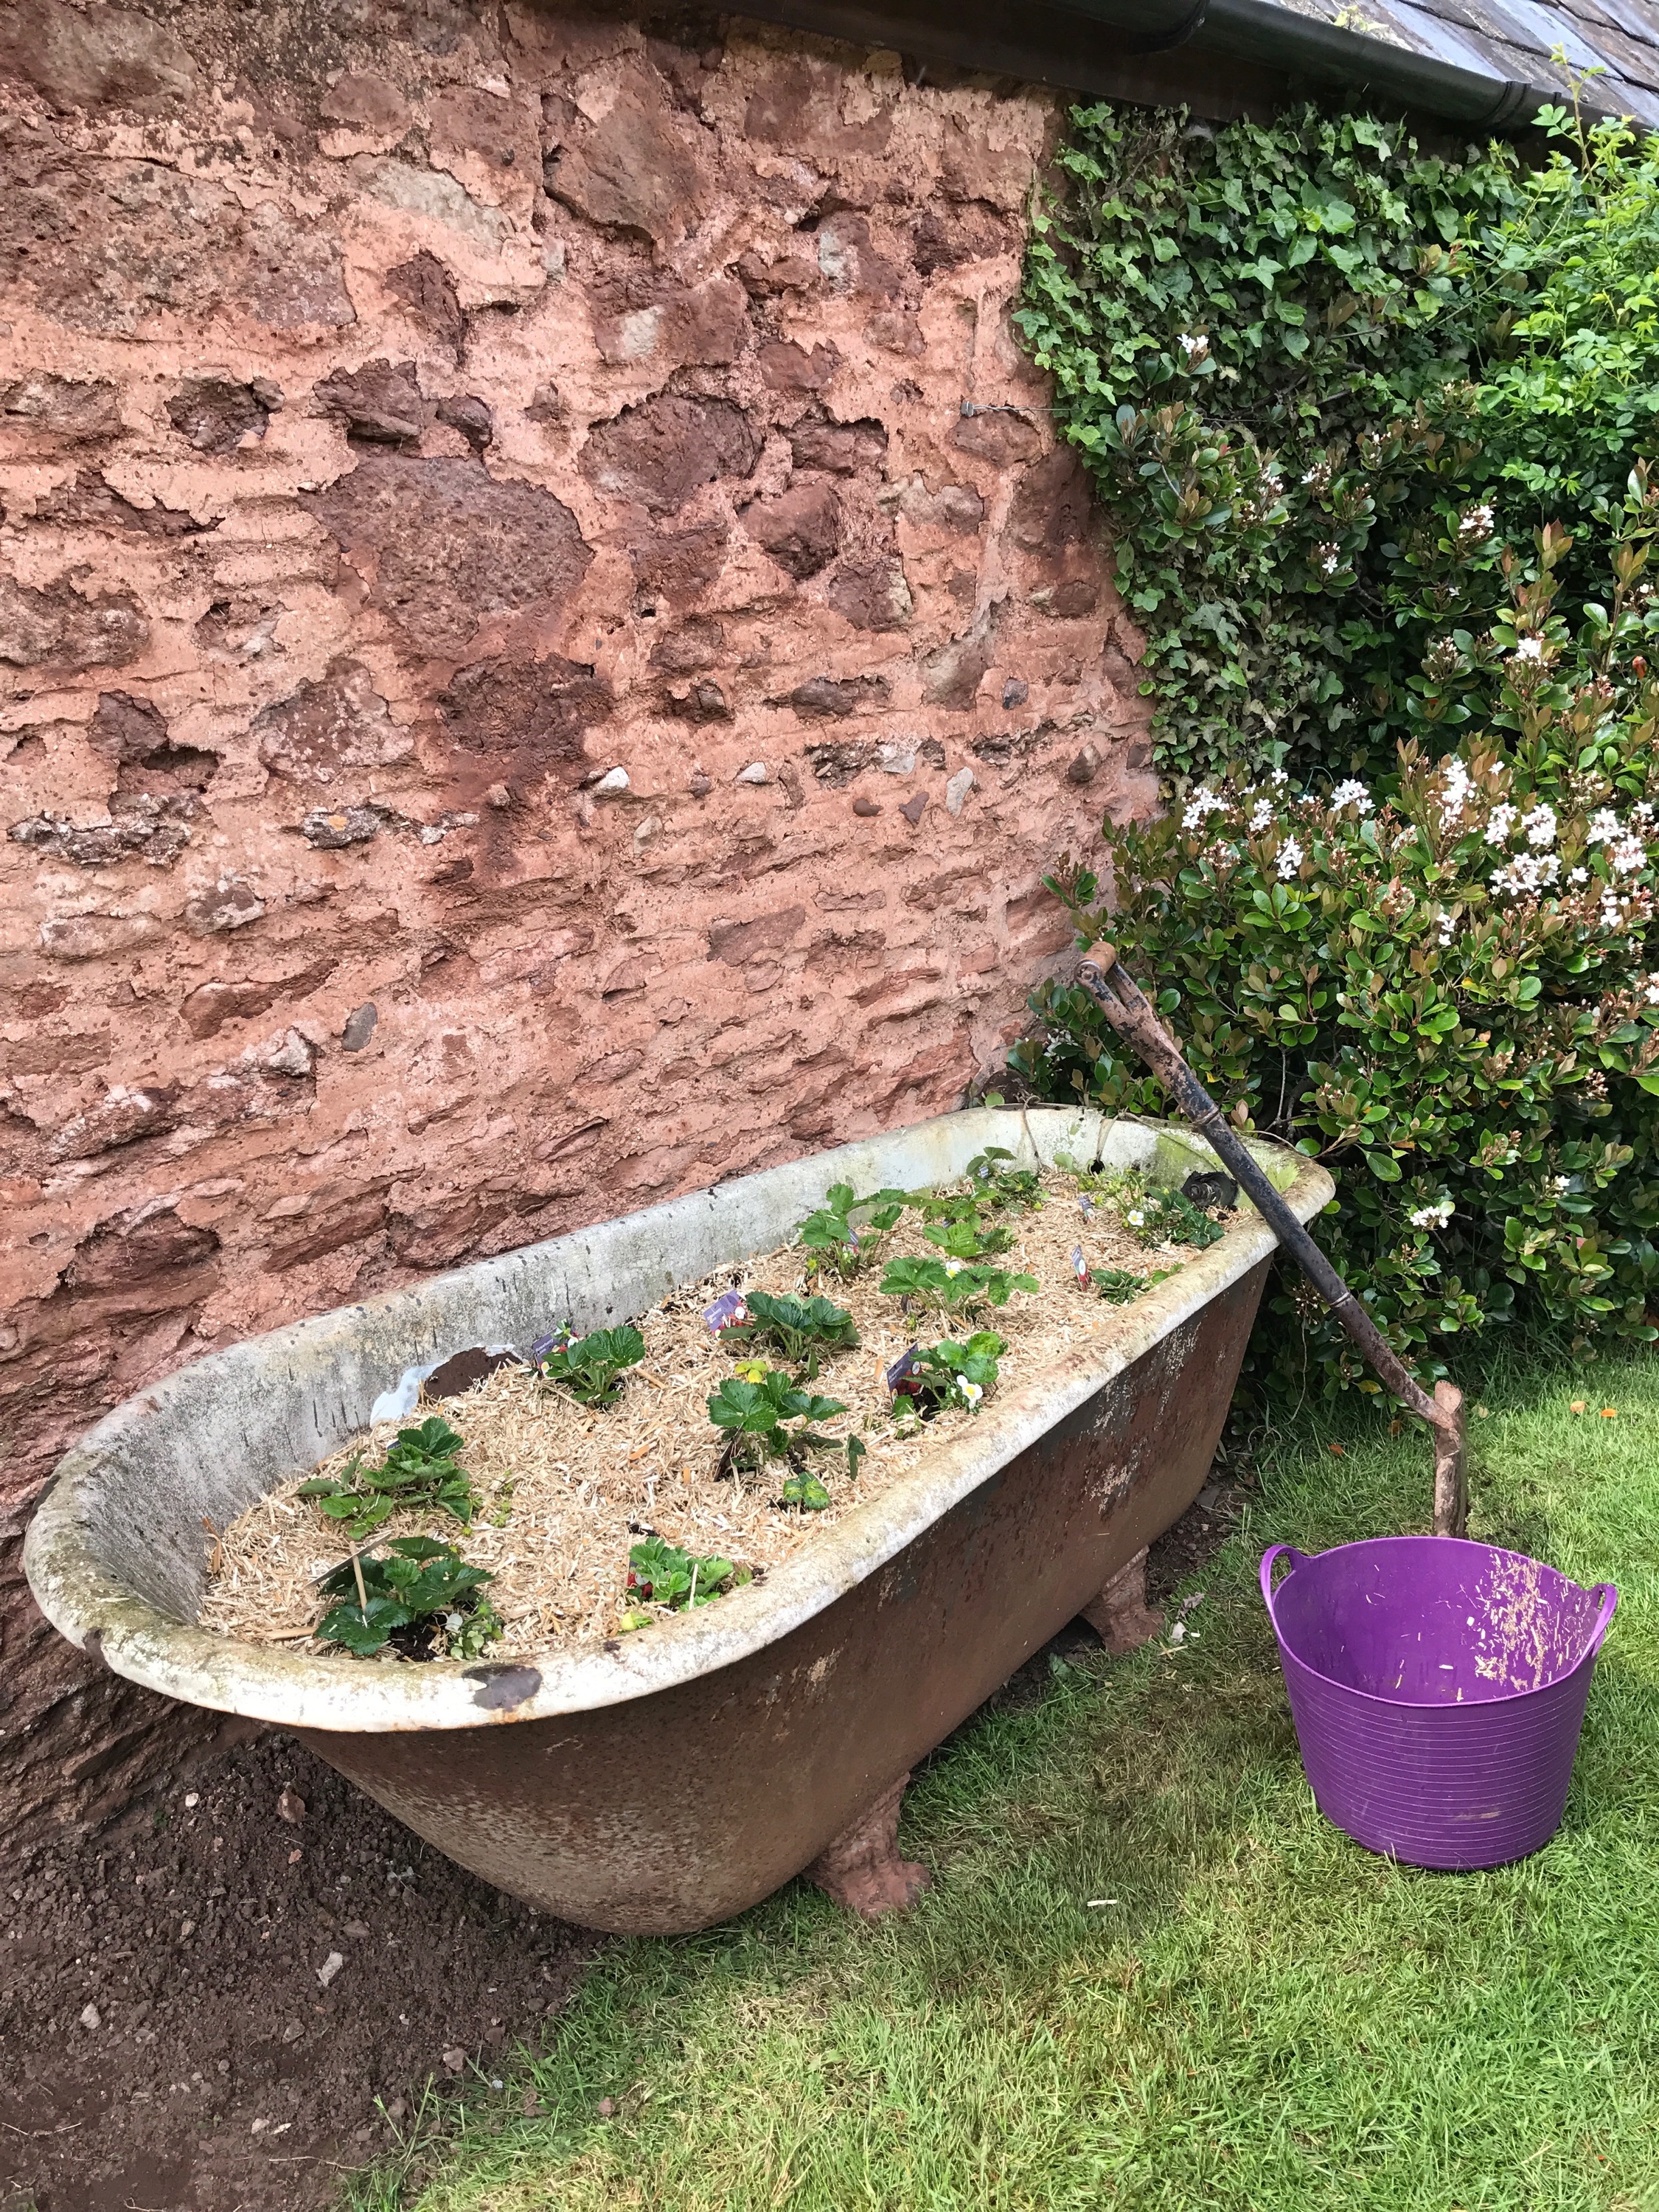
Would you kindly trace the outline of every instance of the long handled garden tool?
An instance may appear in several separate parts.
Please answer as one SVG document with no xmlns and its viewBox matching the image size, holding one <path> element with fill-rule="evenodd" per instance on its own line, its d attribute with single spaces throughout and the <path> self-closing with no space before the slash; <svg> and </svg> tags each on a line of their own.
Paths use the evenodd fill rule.
<svg viewBox="0 0 1659 2212">
<path fill-rule="evenodd" d="M 1441 1380 L 1430 1397 L 1396 1356 L 1364 1308 L 1312 1239 L 1189 1067 L 1139 988 L 1119 964 L 1115 946 L 1100 940 L 1085 951 L 1078 978 L 1116 1033 L 1162 1081 L 1184 1115 L 1204 1137 L 1290 1252 L 1383 1386 L 1431 1430 L 1435 1450 L 1434 1532 L 1461 1538 L 1466 1532 L 1468 1499 L 1463 1395 L 1455 1385 Z"/>
</svg>

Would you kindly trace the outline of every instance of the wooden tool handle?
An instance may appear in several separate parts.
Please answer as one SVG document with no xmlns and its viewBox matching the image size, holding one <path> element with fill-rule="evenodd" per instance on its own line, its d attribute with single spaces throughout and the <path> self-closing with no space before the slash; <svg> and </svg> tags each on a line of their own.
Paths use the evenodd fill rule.
<svg viewBox="0 0 1659 2212">
<path fill-rule="evenodd" d="M 1346 1285 L 1196 1077 L 1109 943 L 1101 939 L 1085 950 L 1078 978 L 1110 1024 L 1164 1085 L 1183 1115 L 1206 1140 L 1287 1249 L 1377 1377 L 1397 1400 L 1430 1426 L 1436 1440 L 1435 1533 L 1462 1536 L 1467 1526 L 1467 1473 L 1462 1392 L 1443 1380 L 1430 1397 L 1389 1344 L 1369 1312 Z"/>
</svg>

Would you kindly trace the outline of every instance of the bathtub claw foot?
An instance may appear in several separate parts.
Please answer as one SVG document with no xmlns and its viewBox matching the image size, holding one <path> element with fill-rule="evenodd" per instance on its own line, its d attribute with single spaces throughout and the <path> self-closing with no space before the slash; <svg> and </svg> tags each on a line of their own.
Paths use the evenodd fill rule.
<svg viewBox="0 0 1659 2212">
<path fill-rule="evenodd" d="M 1107 1583 L 1098 1595 L 1081 1609 L 1081 1617 L 1098 1632 L 1109 1655 L 1123 1656 L 1158 1635 L 1164 1624 L 1164 1613 L 1147 1607 L 1146 1594 L 1146 1549 L 1143 1548 Z"/>
<path fill-rule="evenodd" d="M 836 1902 L 868 1919 L 910 1905 L 932 1879 L 925 1867 L 900 1856 L 896 1838 L 899 1808 L 910 1778 L 908 1771 L 828 1846 L 805 1870 L 806 1877 L 825 1891 Z"/>
</svg>

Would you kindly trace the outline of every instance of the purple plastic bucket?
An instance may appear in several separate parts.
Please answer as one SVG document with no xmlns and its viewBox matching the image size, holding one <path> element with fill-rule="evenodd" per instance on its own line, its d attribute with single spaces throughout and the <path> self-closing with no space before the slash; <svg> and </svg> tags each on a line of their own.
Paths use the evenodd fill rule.
<svg viewBox="0 0 1659 2212">
<path fill-rule="evenodd" d="M 1365 1848 L 1425 1868 L 1459 1871 L 1497 1866 L 1534 1852 L 1553 1837 L 1562 1818 L 1596 1654 L 1618 1601 L 1612 1584 L 1586 1589 L 1527 1556 L 1459 1539 L 1407 1536 L 1355 1542 L 1308 1557 L 1286 1544 L 1272 1547 L 1261 1561 L 1261 1591 L 1275 1632 L 1304 1765 L 1321 1812 Z M 1291 1569 L 1275 1591 L 1271 1577 L 1281 1558 Z"/>
</svg>

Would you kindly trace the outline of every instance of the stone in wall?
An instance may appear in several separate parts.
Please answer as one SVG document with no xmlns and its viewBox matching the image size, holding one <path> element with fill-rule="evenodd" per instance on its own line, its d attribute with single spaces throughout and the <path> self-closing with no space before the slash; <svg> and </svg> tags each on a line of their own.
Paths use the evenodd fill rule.
<svg viewBox="0 0 1659 2212">
<path fill-rule="evenodd" d="M 176 1364 L 303 1315 L 955 1103 L 1019 1029 L 1026 991 L 1070 942 L 1039 878 L 1100 820 L 1153 805 L 1135 655 L 1079 470 L 1053 446 L 1044 389 L 1014 341 L 1021 209 L 1058 120 L 1047 94 L 907 84 L 899 59 L 763 29 L 567 9 L 322 10 L 174 0 L 164 9 L 25 0 L 0 34 L 0 1162 L 5 1291 L 0 1340 L 0 1798 L 15 1820 L 88 1817 L 158 1775 L 203 1722 L 124 1688 L 46 1630 L 17 1580 L 21 1528 L 55 1457 L 110 1406 Z"/>
</svg>

